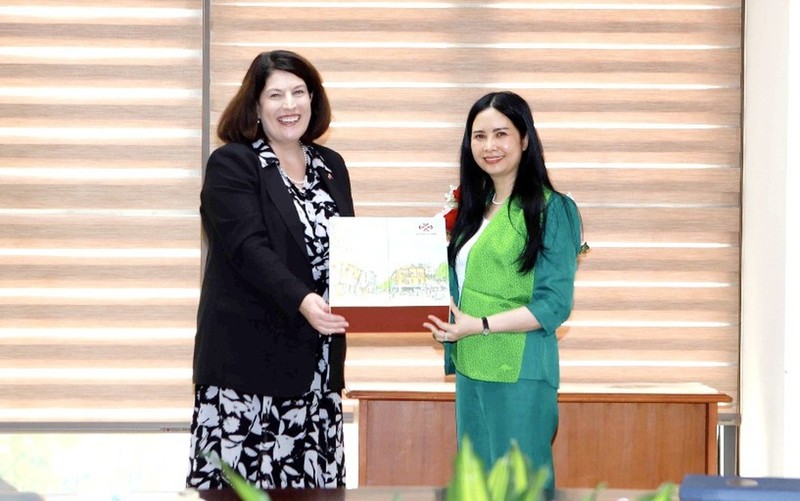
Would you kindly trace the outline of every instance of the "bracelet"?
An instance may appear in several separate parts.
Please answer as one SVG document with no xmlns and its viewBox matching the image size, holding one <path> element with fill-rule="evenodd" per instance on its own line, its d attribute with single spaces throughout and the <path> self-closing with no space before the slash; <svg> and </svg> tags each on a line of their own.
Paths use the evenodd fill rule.
<svg viewBox="0 0 800 501">
<path fill-rule="evenodd" d="M 482 334 L 485 336 L 489 334 L 490 330 L 488 321 L 487 317 L 481 317 L 481 319 L 483 327 Z"/>
</svg>

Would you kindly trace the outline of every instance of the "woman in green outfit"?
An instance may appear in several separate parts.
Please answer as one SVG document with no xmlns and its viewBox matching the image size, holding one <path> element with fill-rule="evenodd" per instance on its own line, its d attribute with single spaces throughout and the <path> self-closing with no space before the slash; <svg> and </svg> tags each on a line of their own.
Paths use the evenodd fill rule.
<svg viewBox="0 0 800 501">
<path fill-rule="evenodd" d="M 478 99 L 468 114 L 460 157 L 460 201 L 448 248 L 452 302 L 449 323 L 432 315 L 424 325 L 445 347 L 445 373 L 456 373 L 456 411 L 458 442 L 468 435 L 477 453 L 489 467 L 508 451 L 514 439 L 536 468 L 547 466 L 550 471 L 548 490 L 552 495 L 555 484 L 551 444 L 558 424 L 557 391 L 559 383 L 559 363 L 556 330 L 569 316 L 573 303 L 574 281 L 581 244 L 581 220 L 575 202 L 555 190 L 547 174 L 541 145 L 529 106 L 523 98 L 511 92 L 495 92 Z"/>
</svg>

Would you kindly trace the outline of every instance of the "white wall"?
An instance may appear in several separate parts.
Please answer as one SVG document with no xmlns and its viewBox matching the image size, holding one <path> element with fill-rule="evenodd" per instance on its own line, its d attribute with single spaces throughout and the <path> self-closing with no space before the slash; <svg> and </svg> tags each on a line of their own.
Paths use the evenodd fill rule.
<svg viewBox="0 0 800 501">
<path fill-rule="evenodd" d="M 798 271 L 800 232 L 798 225 L 800 186 L 797 169 L 800 135 L 798 128 L 798 67 L 800 56 L 797 33 L 800 28 L 800 0 L 745 0 L 744 133 L 744 164 L 742 254 L 742 358 L 740 451 L 739 458 L 740 474 L 744 476 L 773 476 L 800 477 L 800 435 L 797 430 L 800 419 L 800 380 L 797 369 L 800 357 L 800 278 Z"/>
<path fill-rule="evenodd" d="M 785 336 L 787 349 L 784 355 L 784 361 L 786 369 L 786 382 L 784 394 L 785 423 L 791 423 L 784 431 L 784 475 L 792 477 L 800 477 L 800 406 L 800 337 L 800 89 L 800 28 L 800 0 L 792 0 L 789 16 L 788 86 L 790 90 L 788 100 L 787 143 L 787 181 L 786 186 L 787 202 L 786 235 L 787 233 L 786 262 L 786 294 L 785 301 L 786 319 Z"/>
</svg>

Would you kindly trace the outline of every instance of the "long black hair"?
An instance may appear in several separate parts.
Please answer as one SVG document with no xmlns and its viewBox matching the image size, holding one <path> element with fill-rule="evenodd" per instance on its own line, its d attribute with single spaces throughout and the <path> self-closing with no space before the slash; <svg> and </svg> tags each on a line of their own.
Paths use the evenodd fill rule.
<svg viewBox="0 0 800 501">
<path fill-rule="evenodd" d="M 448 249 L 448 258 L 451 265 L 455 265 L 455 258 L 458 252 L 480 227 L 486 208 L 494 189 L 491 177 L 479 167 L 474 158 L 471 146 L 473 124 L 477 115 L 488 108 L 493 108 L 507 117 L 523 138 L 527 136 L 527 147 L 522 154 L 510 198 L 519 202 L 523 210 L 528 239 L 518 259 L 520 273 L 528 273 L 534 268 L 539 252 L 543 247 L 543 239 L 546 223 L 546 208 L 545 189 L 555 191 L 547 173 L 541 143 L 533 121 L 532 113 L 528 104 L 522 97 L 511 91 L 489 93 L 478 100 L 469 111 L 460 152 L 460 174 L 461 196 L 457 218 L 454 224 Z M 506 217 L 511 217 L 507 211 Z"/>
</svg>

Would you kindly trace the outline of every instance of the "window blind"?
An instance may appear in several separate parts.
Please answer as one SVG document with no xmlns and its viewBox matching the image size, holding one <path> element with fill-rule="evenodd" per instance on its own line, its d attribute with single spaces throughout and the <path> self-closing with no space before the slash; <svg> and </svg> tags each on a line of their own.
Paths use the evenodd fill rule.
<svg viewBox="0 0 800 501">
<path fill-rule="evenodd" d="M 77 422 L 189 421 L 191 345 L 199 282 L 200 232 L 197 210 L 201 168 L 202 26 L 201 5 L 191 0 L 143 0 L 132 3 L 119 0 L 58 1 L 30 0 L 0 4 L 0 215 L 4 224 L 0 239 L 0 420 L 4 427 L 19 423 L 56 423 L 61 428 Z"/>
<path fill-rule="evenodd" d="M 350 167 L 357 215 L 433 215 L 441 210 L 450 185 L 457 183 L 457 155 L 468 107 L 485 92 L 509 88 L 530 101 L 554 184 L 579 203 L 591 252 L 580 262 L 573 315 L 561 331 L 562 382 L 703 382 L 735 398 L 722 412 L 738 411 L 739 264 L 741 156 L 741 0 L 701 0 L 453 2 L 371 1 L 213 1 L 166 0 L 73 2 L 34 0 L 0 5 L 0 213 L 5 224 L 0 239 L 0 427 L 23 423 L 189 423 L 191 408 L 191 350 L 201 266 L 198 202 L 205 139 L 215 148 L 215 123 L 255 54 L 285 47 L 307 56 L 322 73 L 335 118 L 324 143 L 342 153 Z M 386 381 L 397 373 L 418 380 L 442 379 L 441 352 L 425 333 L 396 335 L 350 335 L 347 369 L 348 380 Z M 203 95 L 203 57 L 207 55 L 209 94 Z M 203 17 L 210 28 L 208 52 L 203 54 Z M 210 123 L 203 124 L 202 101 L 210 102 Z"/>
<path fill-rule="evenodd" d="M 571 194 L 580 207 L 591 252 L 580 262 L 573 315 L 559 333 L 563 382 L 648 383 L 700 382 L 733 396 L 722 412 L 738 411 L 739 270 L 741 147 L 742 4 L 739 0 L 537 1 L 492 2 L 340 1 L 211 1 L 211 121 L 215 122 L 252 59 L 259 51 L 286 48 L 303 54 L 320 70 L 333 107 L 334 121 L 325 143 L 342 153 L 350 168 L 357 216 L 433 215 L 441 210 L 450 185 L 458 183 L 457 156 L 467 111 L 476 98 L 492 90 L 514 90 L 530 100 L 555 188 Z M 349 335 L 348 380 L 389 380 L 393 369 L 405 379 L 429 380 L 442 377 L 441 352 L 427 335 Z"/>
</svg>

